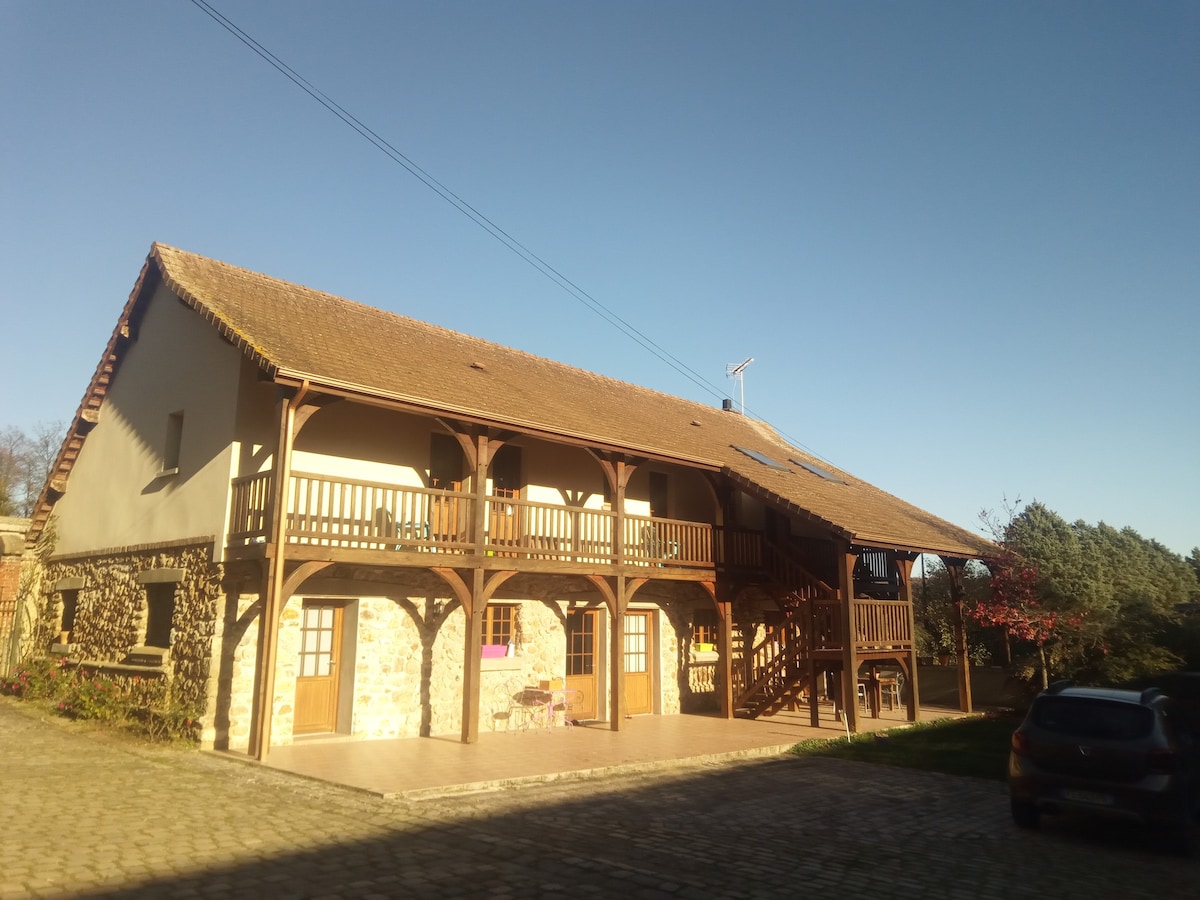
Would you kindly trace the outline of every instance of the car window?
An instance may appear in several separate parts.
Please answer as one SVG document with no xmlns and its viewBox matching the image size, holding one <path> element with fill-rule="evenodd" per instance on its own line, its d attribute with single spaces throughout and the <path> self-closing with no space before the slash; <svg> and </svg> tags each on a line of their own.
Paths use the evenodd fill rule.
<svg viewBox="0 0 1200 900">
<path fill-rule="evenodd" d="M 1051 732 L 1096 739 L 1131 740 L 1147 736 L 1153 728 L 1153 712 L 1148 708 L 1128 703 L 1114 702 L 1090 698 L 1064 697 L 1042 697 L 1033 706 L 1033 720 L 1036 725 Z"/>
</svg>

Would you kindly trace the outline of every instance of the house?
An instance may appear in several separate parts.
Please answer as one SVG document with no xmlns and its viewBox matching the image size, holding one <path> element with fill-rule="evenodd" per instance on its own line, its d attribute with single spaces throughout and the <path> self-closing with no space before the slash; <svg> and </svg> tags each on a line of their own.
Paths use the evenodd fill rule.
<svg viewBox="0 0 1200 900">
<path fill-rule="evenodd" d="M 271 748 L 314 733 L 374 738 L 454 734 L 471 743 L 481 730 L 507 726 L 524 686 L 546 683 L 570 693 L 572 718 L 607 721 L 617 731 L 627 715 L 700 713 L 761 715 L 806 702 L 815 721 L 822 686 L 836 699 L 855 696 L 859 674 L 884 662 L 907 674 L 909 718 L 918 706 L 911 592 L 912 563 L 919 553 L 938 553 L 953 566 L 992 554 L 993 545 L 791 446 L 764 422 L 621 382 L 155 243 L 128 300 L 74 419 L 34 515 L 29 537 L 36 541 L 54 516 L 54 543 L 44 575 L 44 639 L 75 664 L 169 681 L 173 695 L 201 713 L 205 744 L 263 755 Z M 858 703 L 842 703 L 849 728 L 857 729 Z"/>
</svg>

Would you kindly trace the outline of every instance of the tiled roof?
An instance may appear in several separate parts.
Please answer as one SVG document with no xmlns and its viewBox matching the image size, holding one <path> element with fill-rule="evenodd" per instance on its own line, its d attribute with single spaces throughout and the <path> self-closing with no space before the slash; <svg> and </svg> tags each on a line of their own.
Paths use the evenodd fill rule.
<svg viewBox="0 0 1200 900">
<path fill-rule="evenodd" d="M 308 378 L 315 388 L 325 385 L 399 401 L 520 430 L 567 436 L 593 444 L 720 469 L 751 491 L 825 523 L 856 543 L 906 547 L 964 557 L 989 556 L 994 547 L 982 538 L 896 498 L 788 444 L 766 423 L 735 413 L 660 393 L 156 243 L 149 254 L 168 286 L 274 377 Z M 738 446 L 756 450 L 788 466 L 786 472 L 771 468 L 736 450 Z M 808 472 L 788 460 L 809 462 L 841 479 L 839 484 Z"/>
</svg>

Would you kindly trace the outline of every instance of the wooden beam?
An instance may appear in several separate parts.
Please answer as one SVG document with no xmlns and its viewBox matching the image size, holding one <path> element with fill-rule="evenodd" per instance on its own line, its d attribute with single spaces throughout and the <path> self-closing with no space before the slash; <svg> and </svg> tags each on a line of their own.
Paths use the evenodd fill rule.
<svg viewBox="0 0 1200 900">
<path fill-rule="evenodd" d="M 625 712 L 624 693 L 625 674 L 624 669 L 624 649 L 625 627 L 624 618 L 628 605 L 626 590 L 626 579 L 622 576 L 617 576 L 614 580 L 612 619 L 610 630 L 610 729 L 617 732 L 622 729 Z"/>
<path fill-rule="evenodd" d="M 268 543 L 274 546 L 274 551 L 266 557 L 266 574 L 260 622 L 256 704 L 252 720 L 250 742 L 251 754 L 261 762 L 269 752 L 274 702 L 274 686 L 278 647 L 278 630 L 282 606 L 286 553 L 287 498 L 297 410 L 301 407 L 308 393 L 308 383 L 304 382 L 289 398 L 281 395 L 279 403 L 278 430 L 274 460 L 274 476 L 271 483 Z"/>
<path fill-rule="evenodd" d="M 857 678 L 858 658 L 856 654 L 856 640 L 854 616 L 854 570 L 858 555 L 844 542 L 838 555 L 839 597 L 842 602 L 840 609 L 843 644 L 841 656 L 842 672 L 841 706 L 848 730 L 857 734 Z"/>
<path fill-rule="evenodd" d="M 906 713 L 907 720 L 913 722 L 919 721 L 920 715 L 915 613 L 913 605 L 912 574 L 914 559 L 906 557 L 898 557 L 896 561 L 901 583 L 901 598 L 907 605 L 909 632 L 912 638 L 912 646 L 905 660 L 906 664 L 909 688 Z"/>
<path fill-rule="evenodd" d="M 731 720 L 735 715 L 733 687 L 733 628 L 732 599 L 729 595 L 729 586 L 721 587 L 720 596 L 714 596 L 718 614 L 718 660 L 720 677 L 718 687 L 719 693 L 718 700 L 721 717 Z"/>
<path fill-rule="evenodd" d="M 967 638 L 963 610 L 964 593 L 962 585 L 965 560 L 949 557 L 941 557 L 947 571 L 950 586 L 952 623 L 954 630 L 957 664 L 958 691 L 960 710 L 966 713 L 973 712 L 969 654 L 967 650 Z"/>
<path fill-rule="evenodd" d="M 477 568 L 473 571 L 471 612 L 467 615 L 464 639 L 464 663 L 462 705 L 461 742 L 467 744 L 478 741 L 478 722 L 480 699 L 481 669 L 481 653 L 483 622 L 486 606 L 484 570 Z"/>
</svg>

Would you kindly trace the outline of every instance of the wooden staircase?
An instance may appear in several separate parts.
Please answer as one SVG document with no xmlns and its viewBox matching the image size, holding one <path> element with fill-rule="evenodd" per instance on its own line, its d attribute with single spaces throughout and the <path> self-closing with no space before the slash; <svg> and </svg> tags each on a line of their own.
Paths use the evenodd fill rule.
<svg viewBox="0 0 1200 900">
<path fill-rule="evenodd" d="M 735 667 L 735 708 L 741 716 L 753 718 L 776 713 L 799 702 L 802 694 L 811 688 L 809 663 L 813 648 L 827 645 L 830 634 L 826 623 L 836 621 L 836 616 L 827 615 L 837 604 L 837 592 L 808 571 L 781 548 L 769 541 L 763 540 L 762 569 L 784 615 L 783 623 L 746 654 L 746 667 Z"/>
</svg>

